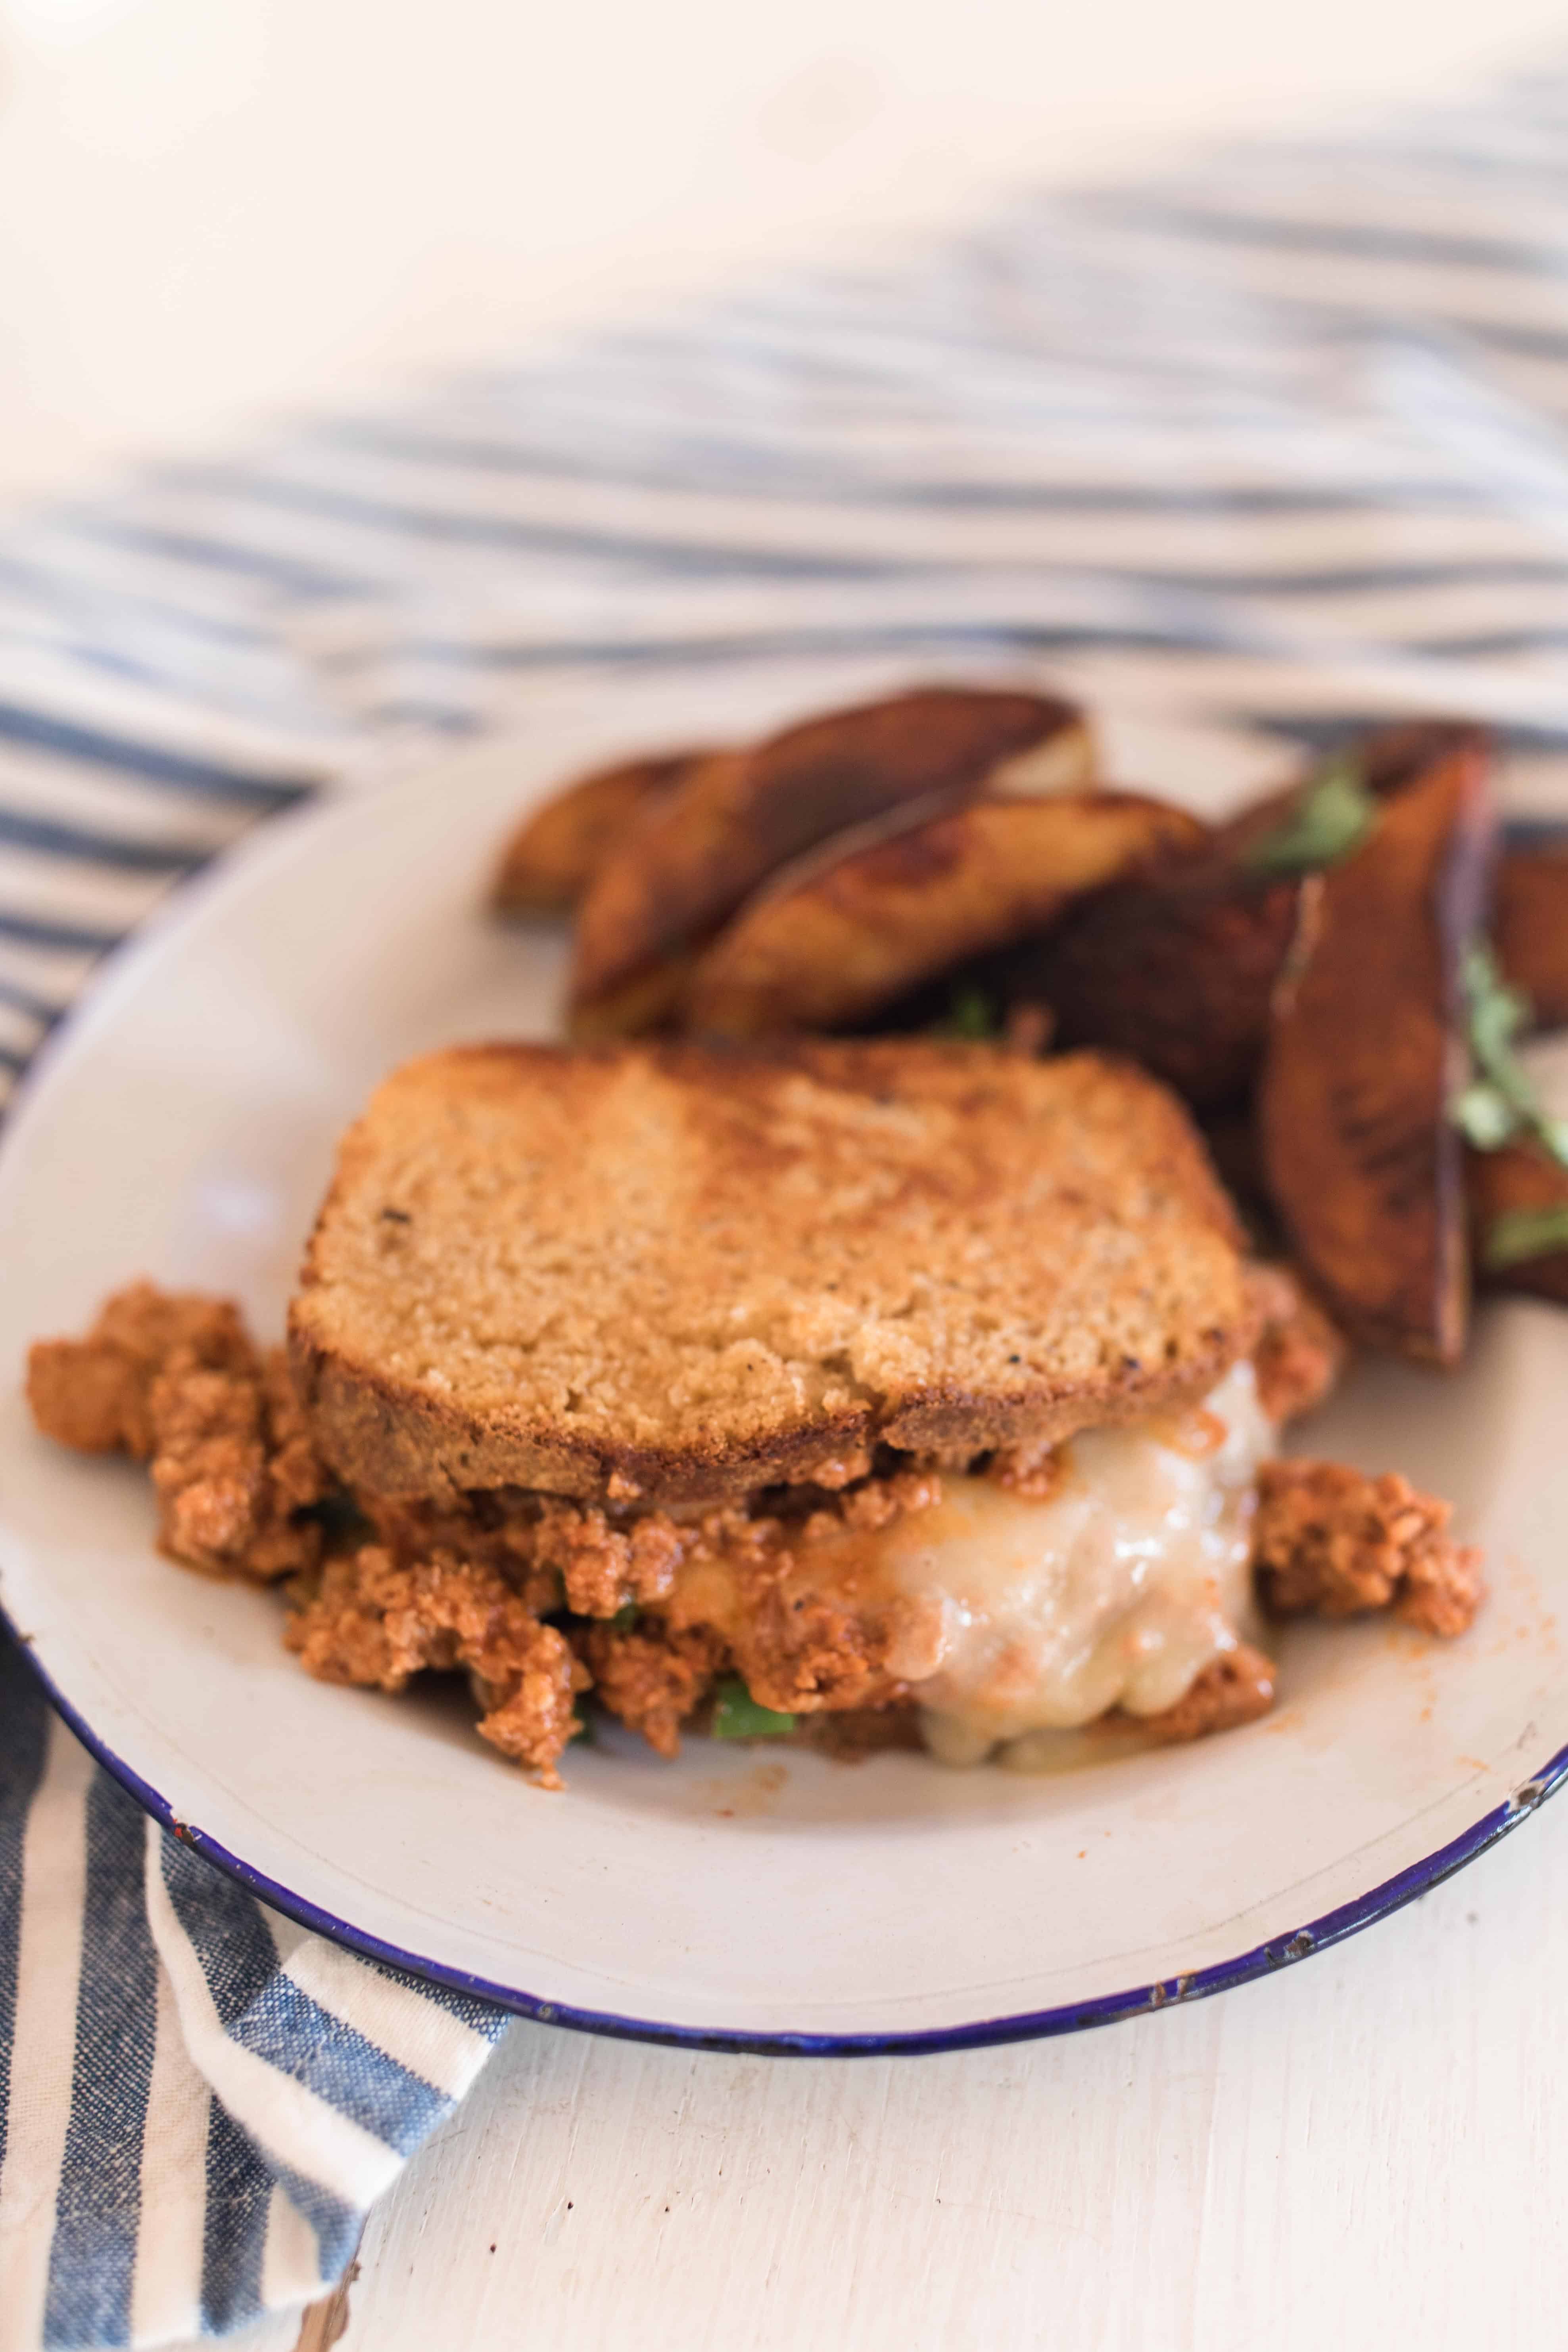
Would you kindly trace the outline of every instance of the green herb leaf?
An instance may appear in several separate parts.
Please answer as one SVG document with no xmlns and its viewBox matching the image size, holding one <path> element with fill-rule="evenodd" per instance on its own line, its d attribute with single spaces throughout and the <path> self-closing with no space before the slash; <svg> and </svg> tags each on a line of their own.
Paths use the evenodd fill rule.
<svg viewBox="0 0 1568 2352">
<path fill-rule="evenodd" d="M 626 1632 L 635 1625 L 640 1614 L 640 1605 L 633 1600 L 621 1604 L 610 1620 L 611 1628 L 617 1632 Z"/>
<path fill-rule="evenodd" d="M 786 1734 L 795 1728 L 795 1717 L 793 1714 L 777 1712 L 762 1706 L 752 1698 L 742 1679 L 734 1675 L 723 1678 L 718 1685 L 711 1727 L 715 1738 L 752 1738 Z"/>
<path fill-rule="evenodd" d="M 1000 1010 L 983 990 L 973 986 L 955 987 L 951 993 L 949 1012 L 945 1018 L 932 1025 L 931 1034 L 980 1041 L 995 1038 L 1002 1034 L 1003 1023 Z"/>
<path fill-rule="evenodd" d="M 1489 1080 L 1477 1079 L 1466 1087 L 1451 1104 L 1450 1116 L 1472 1148 L 1489 1152 L 1501 1147 L 1517 1130 L 1517 1117 L 1511 1105 Z"/>
<path fill-rule="evenodd" d="M 1487 1234 L 1483 1253 L 1487 1265 L 1500 1269 L 1557 1250 L 1568 1249 L 1568 1202 L 1537 1209 L 1522 1209 L 1503 1213 L 1493 1221 Z"/>
<path fill-rule="evenodd" d="M 1354 761 L 1342 757 L 1326 764 L 1300 792 L 1281 825 L 1247 851 L 1241 863 L 1257 873 L 1284 876 L 1315 871 L 1340 861 L 1358 845 L 1374 821 L 1378 804 Z"/>
<path fill-rule="evenodd" d="M 580 1696 L 576 1702 L 577 1712 L 574 1718 L 576 1726 L 568 1741 L 568 1746 L 595 1744 L 595 1732 L 593 1714 L 586 1706 L 584 1698 Z"/>
<path fill-rule="evenodd" d="M 1536 1141 L 1559 1163 L 1568 1167 L 1568 1122 L 1547 1112 L 1514 1050 L 1515 1040 L 1531 1018 L 1529 998 L 1504 983 L 1490 946 L 1478 940 L 1467 950 L 1462 975 L 1475 1076 L 1450 1105 L 1450 1117 L 1474 1148 L 1491 1151 L 1522 1136 Z"/>
</svg>

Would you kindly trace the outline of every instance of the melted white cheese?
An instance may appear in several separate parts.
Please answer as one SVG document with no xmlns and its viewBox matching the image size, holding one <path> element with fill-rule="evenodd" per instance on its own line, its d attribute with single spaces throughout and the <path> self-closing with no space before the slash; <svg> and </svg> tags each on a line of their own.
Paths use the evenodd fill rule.
<svg viewBox="0 0 1568 2352">
<path fill-rule="evenodd" d="M 894 1522 L 879 1546 L 878 1580 L 910 1601 L 910 1654 L 890 1664 L 915 1683 L 928 1747 L 943 1761 L 969 1765 L 1003 1749 L 1005 1761 L 1028 1767 L 1030 1736 L 1085 1725 L 1117 1706 L 1132 1715 L 1153 1715 L 1178 1702 L 1202 1670 L 1235 1644 L 1250 1622 L 1249 1528 L 1256 1466 L 1273 1445 L 1273 1430 L 1259 1408 L 1251 1362 L 1241 1362 L 1209 1396 L 1203 1412 L 1163 1423 L 1089 1432 L 1069 1444 L 1062 1483 L 1046 1500 L 1027 1500 L 985 1479 L 944 1475 L 942 1502 Z"/>
</svg>

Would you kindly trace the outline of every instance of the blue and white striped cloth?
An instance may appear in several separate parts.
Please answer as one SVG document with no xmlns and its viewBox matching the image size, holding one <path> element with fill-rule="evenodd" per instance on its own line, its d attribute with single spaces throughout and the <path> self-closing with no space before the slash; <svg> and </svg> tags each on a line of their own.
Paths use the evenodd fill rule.
<svg viewBox="0 0 1568 2352">
<path fill-rule="evenodd" d="M 152 1822 L 49 1713 L 14 1643 L 0 1648 L 0 2343 L 7 2352 L 55 2347 L 175 2343 L 231 2329 L 325 2293 L 352 2260 L 365 2210 L 474 2077 L 508 2021 L 494 2007 L 403 1978 L 294 1927 Z"/>
<path fill-rule="evenodd" d="M 400 408 L 309 423 L 236 463 L 180 467 L 18 524 L 0 540 L 0 1088 L 14 1082 L 101 957 L 165 891 L 256 821 L 318 789 L 363 788 L 445 740 L 667 674 L 763 680 L 778 706 L 935 672 L 1034 669 L 1096 704 L 1279 748 L 1321 742 L 1376 714 L 1462 709 L 1507 730 L 1516 798 L 1568 803 L 1568 79 L 1554 71 L 1448 112 L 1226 157 L 1157 187 L 1032 200 L 899 272 L 779 283 L 670 326 L 466 377 Z M 14 1652 L 0 1657 L 0 2352 L 216 2335 L 316 2292 L 347 2262 L 363 2210 L 473 2074 L 500 2028 L 495 2013 L 395 1978 L 300 1934 L 147 1824 L 54 1723 Z"/>
</svg>

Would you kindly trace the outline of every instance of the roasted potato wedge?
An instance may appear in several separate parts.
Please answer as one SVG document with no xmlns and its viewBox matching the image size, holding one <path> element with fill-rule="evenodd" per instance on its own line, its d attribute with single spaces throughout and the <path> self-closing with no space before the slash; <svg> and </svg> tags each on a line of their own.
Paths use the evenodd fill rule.
<svg viewBox="0 0 1568 2352">
<path fill-rule="evenodd" d="M 715 755 L 689 770 L 668 800 L 598 871 L 581 907 L 569 994 L 569 1026 L 578 1038 L 627 1033 L 669 1020 L 695 956 L 744 901 L 783 866 L 832 835 L 907 807 L 931 811 L 994 791 L 1042 793 L 1084 788 L 1092 779 L 1093 751 L 1085 720 L 1069 703 L 1026 693 L 934 688 L 826 716 L 784 730 L 751 751 Z"/>
<path fill-rule="evenodd" d="M 1450 1108 L 1469 1067 L 1461 977 L 1464 956 L 1486 913 L 1496 835 L 1485 743 L 1462 742 L 1383 805 L 1368 835 L 1340 862 L 1310 879 L 1310 923 L 1279 986 L 1258 1087 L 1259 1132 L 1266 1180 L 1297 1258 L 1352 1339 L 1440 1365 L 1457 1362 L 1466 1339 L 1469 1292 L 1461 1142 Z"/>
<path fill-rule="evenodd" d="M 1300 779 L 1251 804 L 1215 832 L 1200 849 L 1106 887 L 1072 912 L 1044 942 L 1021 948 L 997 980 L 1003 995 L 1044 999 L 1055 1013 L 1060 1044 L 1103 1045 L 1137 1058 L 1203 1111 L 1239 1100 L 1252 1085 L 1268 1033 L 1271 998 L 1300 925 L 1304 877 L 1260 871 L 1252 860 L 1288 819 L 1305 788 Z M 1485 756 L 1486 738 L 1473 727 L 1435 719 L 1375 730 L 1349 754 L 1368 788 L 1380 798 L 1396 797 L 1452 756 Z"/>
<path fill-rule="evenodd" d="M 1568 837 L 1560 832 L 1537 841 L 1510 839 L 1499 864 L 1493 928 L 1499 963 L 1507 982 L 1529 997 L 1536 1027 L 1552 1028 L 1568 1024 Z"/>
<path fill-rule="evenodd" d="M 628 835 L 705 753 L 688 750 L 628 761 L 595 771 L 563 787 L 516 828 L 505 845 L 493 880 L 490 901 L 494 910 L 505 916 L 563 913 L 575 906 L 607 857 L 620 850 Z"/>
<path fill-rule="evenodd" d="M 1469 1151 L 1466 1157 L 1466 1184 L 1471 1223 L 1473 1255 L 1478 1279 L 1486 1287 L 1521 1292 L 1568 1305 L 1568 1170 L 1540 1148 L 1521 1141 L 1492 1151 Z M 1542 1219 L 1563 1229 L 1558 1244 L 1514 1255 L 1508 1247 L 1528 1238 L 1530 1225 Z"/>
<path fill-rule="evenodd" d="M 1491 740 L 1487 730 L 1472 721 L 1448 719 L 1424 719 L 1390 724 L 1372 730 L 1350 748 L 1371 790 L 1381 799 L 1393 798 L 1449 760 L 1462 754 L 1481 758 L 1491 757 Z"/>
<path fill-rule="evenodd" d="M 1272 992 L 1300 926 L 1302 879 L 1261 880 L 1238 872 L 1226 854 L 1216 849 L 1100 891 L 1043 942 L 1020 951 L 1002 984 L 1003 995 L 1037 995 L 1053 1008 L 1059 1044 L 1100 1045 L 1134 1057 L 1204 1110 L 1242 1097 L 1252 1081 L 1267 1039 Z"/>
<path fill-rule="evenodd" d="M 1203 835 L 1200 821 L 1174 806 L 1132 794 L 1101 792 L 1032 800 L 981 800 L 838 856 L 814 858 L 752 899 L 700 958 L 683 1003 L 684 1025 L 698 1033 L 740 1037 L 790 1031 L 836 1029 L 864 1021 L 934 974 L 1047 923 L 1075 897 L 1130 866 L 1194 844 Z"/>
</svg>

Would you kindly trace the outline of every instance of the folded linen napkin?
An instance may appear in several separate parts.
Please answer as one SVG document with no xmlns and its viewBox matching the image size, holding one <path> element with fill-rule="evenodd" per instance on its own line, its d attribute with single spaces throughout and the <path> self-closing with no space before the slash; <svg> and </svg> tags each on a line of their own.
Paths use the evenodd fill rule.
<svg viewBox="0 0 1568 2352">
<path fill-rule="evenodd" d="M 13 1641 L 0 1634 L 0 2347 L 17 2352 L 36 2347 L 170 2343 L 230 2329 L 326 2292 L 352 2259 L 365 2210 L 475 2076 L 509 2020 L 493 2007 L 368 1962 L 291 1925 L 148 1818 L 53 1714 Z"/>
<path fill-rule="evenodd" d="M 1040 672 L 1094 704 L 1242 735 L 1267 762 L 1381 715 L 1464 709 L 1506 730 L 1516 802 L 1568 812 L 1568 191 L 1562 174 L 1568 78 L 1547 72 L 1472 105 L 1324 141 L 1243 151 L 1158 187 L 1021 200 L 987 226 L 895 272 L 777 284 L 670 326 L 464 378 L 399 409 L 312 422 L 237 463 L 181 467 L 15 527 L 0 543 L 0 1100 L 100 959 L 168 888 L 258 819 L 321 787 L 363 786 L 458 733 L 528 724 L 542 701 L 709 679 L 716 706 L 794 703 L 878 689 L 911 675 Z M 219 2335 L 321 2290 L 347 2263 L 363 2210 L 469 2081 L 503 2025 L 496 2012 L 340 1952 L 293 1927 L 144 1819 L 56 1720 L 14 1646 L 0 1654 L 0 2352 Z"/>
</svg>

